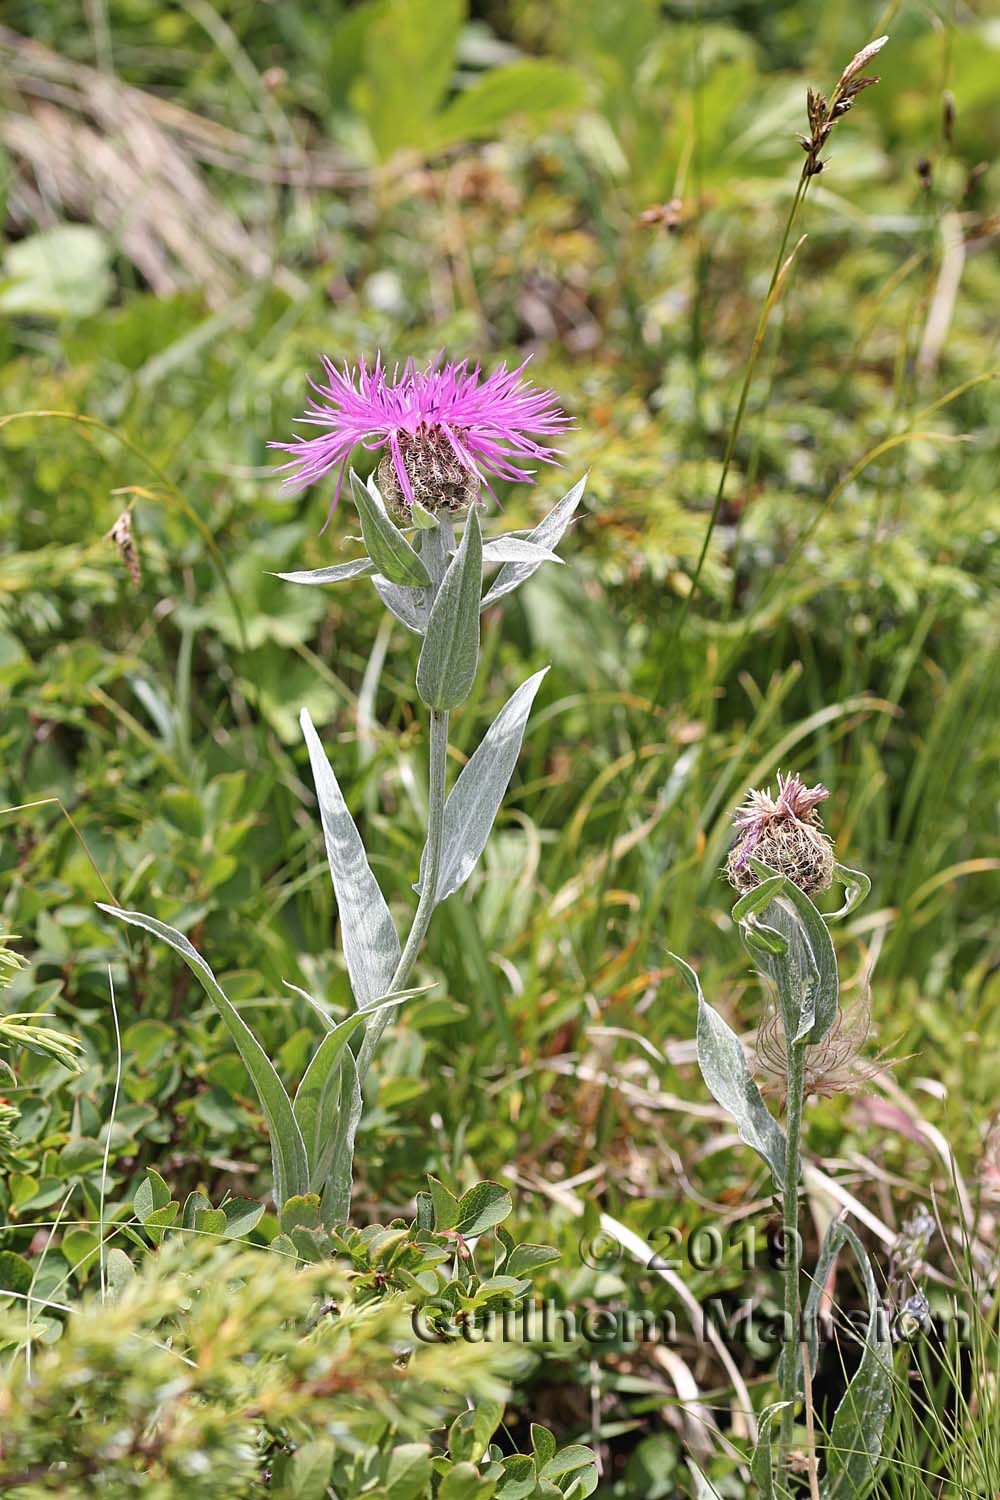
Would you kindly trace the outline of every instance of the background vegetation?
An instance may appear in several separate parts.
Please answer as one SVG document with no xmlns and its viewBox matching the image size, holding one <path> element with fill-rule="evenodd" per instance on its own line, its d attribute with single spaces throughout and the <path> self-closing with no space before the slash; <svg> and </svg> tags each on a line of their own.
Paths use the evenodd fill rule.
<svg viewBox="0 0 1000 1500">
<path fill-rule="evenodd" d="M 265 1197 L 271 1169 L 263 1123 L 227 1034 L 170 951 L 114 933 L 93 904 L 112 896 L 185 930 L 293 1081 L 317 1029 L 297 984 L 343 1015 L 350 1001 L 297 714 L 307 704 L 325 739 L 391 905 L 406 908 L 419 855 L 426 726 L 409 688 L 416 646 L 362 581 L 331 592 L 292 589 L 269 574 L 341 560 L 355 521 L 345 504 L 321 535 L 330 491 L 281 496 L 265 444 L 288 436 L 320 356 L 533 358 L 576 419 L 562 474 L 505 498 L 504 526 L 526 525 L 590 467 L 585 514 L 564 546 L 573 567 L 546 569 L 486 621 L 481 689 L 456 719 L 456 766 L 519 680 L 551 661 L 499 828 L 472 883 L 436 915 L 420 979 L 434 987 L 399 1012 L 358 1138 L 357 1223 L 407 1216 L 429 1172 L 458 1192 L 487 1177 L 511 1188 L 518 1237 L 551 1240 L 563 1254 L 542 1288 L 563 1302 L 683 1310 L 677 1287 L 636 1263 L 579 1251 L 602 1211 L 644 1238 L 767 1219 L 760 1178 L 705 1095 L 693 1063 L 693 1003 L 666 951 L 685 952 L 736 1030 L 753 1030 L 763 998 L 736 941 L 719 875 L 735 801 L 789 766 L 833 789 L 827 821 L 844 862 L 870 872 L 874 894 L 841 937 L 846 992 L 870 990 L 877 1041 L 901 1060 L 858 1096 L 832 1099 L 813 1114 L 806 1181 L 816 1229 L 849 1204 L 885 1278 L 902 1220 L 921 1201 L 941 1218 L 928 1295 L 945 1305 L 962 1245 L 989 1280 L 1000 1166 L 990 1131 L 1000 1080 L 997 551 L 1000 16 L 993 5 L 647 0 L 368 0 L 362 4 L 7 0 L 0 32 L 5 245 L 0 283 L 0 807 L 0 921 L 25 959 L 3 1001 L 81 1039 L 82 1071 L 17 1047 L 0 1128 L 2 1254 L 28 1261 L 35 1295 L 66 1304 L 97 1285 L 95 1222 L 130 1222 L 134 1194 L 153 1165 L 176 1200 Z M 528 1418 L 599 1451 L 602 1494 L 648 1499 L 687 1492 L 681 1438 L 704 1453 L 708 1420 L 741 1438 L 732 1379 L 694 1339 L 677 1347 L 556 1345 L 519 1358 L 504 1431 L 524 1448 Z M 839 125 L 794 230 L 806 235 L 771 315 L 721 504 L 712 509 L 751 344 L 800 171 L 806 83 L 829 89 L 852 54 L 886 30 L 880 82 Z M 723 1266 L 677 1273 L 692 1295 L 774 1296 L 774 1274 L 727 1251 Z M 959 1486 L 886 1493 L 991 1493 L 956 1472 L 954 1450 L 913 1460 Z M 106 535 L 127 508 L 135 549 L 127 557 Z M 765 1383 L 770 1357 L 746 1352 L 741 1378 Z M 722 1455 L 713 1460 L 724 1493 L 744 1492 Z M 63 1320 L 52 1311 L 33 1337 L 56 1341 Z M 116 980 L 121 1059 L 108 989 L 108 962 Z"/>
</svg>

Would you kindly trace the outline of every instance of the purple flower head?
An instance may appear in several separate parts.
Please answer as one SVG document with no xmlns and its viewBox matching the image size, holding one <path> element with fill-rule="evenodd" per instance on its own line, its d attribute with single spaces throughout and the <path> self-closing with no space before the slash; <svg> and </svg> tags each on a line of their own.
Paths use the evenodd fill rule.
<svg viewBox="0 0 1000 1500">
<path fill-rule="evenodd" d="M 767 829 L 779 822 L 797 822 L 803 824 L 814 824 L 819 821 L 815 810 L 819 803 L 829 797 L 830 793 L 821 783 L 809 788 L 797 774 L 786 775 L 779 771 L 777 776 L 778 788 L 778 799 L 771 797 L 770 790 L 754 789 L 749 791 L 745 800 L 731 815 L 739 831 L 734 849 L 732 868 L 737 872 L 745 867 L 749 857 Z"/>
<path fill-rule="evenodd" d="M 527 360 L 512 371 L 503 363 L 483 378 L 480 367 L 436 358 L 420 371 L 411 359 L 388 375 L 379 355 L 372 369 L 362 357 L 356 371 L 345 365 L 341 372 L 324 356 L 325 385 L 310 382 L 319 399 L 311 398 L 302 422 L 324 430 L 314 437 L 297 436 L 293 442 L 270 444 L 291 454 L 285 488 L 300 489 L 338 468 L 337 484 L 329 514 L 337 504 L 350 454 L 359 443 L 371 451 L 385 450 L 377 475 L 388 503 L 405 518 L 416 500 L 431 510 L 460 510 L 476 500 L 483 486 L 492 492 L 490 478 L 533 483 L 533 471 L 523 466 L 526 461 L 558 463 L 558 451 L 535 440 L 558 435 L 571 424 L 549 389 L 535 388 L 523 373 Z"/>
</svg>

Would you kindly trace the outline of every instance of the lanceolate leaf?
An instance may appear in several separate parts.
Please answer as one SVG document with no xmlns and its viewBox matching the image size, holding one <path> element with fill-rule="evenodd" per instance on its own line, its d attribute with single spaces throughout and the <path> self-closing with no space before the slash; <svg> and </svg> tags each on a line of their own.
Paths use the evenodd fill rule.
<svg viewBox="0 0 1000 1500">
<path fill-rule="evenodd" d="M 275 1198 L 279 1206 L 286 1198 L 307 1191 L 308 1167 L 305 1146 L 288 1096 L 274 1067 L 258 1041 L 224 993 L 207 963 L 178 930 L 143 914 L 98 903 L 101 910 L 122 921 L 145 930 L 165 941 L 180 954 L 199 980 L 221 1015 L 251 1076 L 267 1122 L 272 1154 Z"/>
<path fill-rule="evenodd" d="M 321 1193 L 325 1185 L 334 1146 L 339 1102 L 339 1076 L 340 1064 L 352 1034 L 365 1019 L 365 1013 L 358 1011 L 327 1033 L 318 1047 L 302 1078 L 295 1096 L 293 1110 L 305 1144 L 309 1169 L 308 1191 Z"/>
<path fill-rule="evenodd" d="M 586 474 L 557 504 L 530 534 L 524 540 L 551 552 L 566 532 L 583 495 L 587 478 Z M 541 561 L 508 563 L 502 568 L 482 601 L 483 608 L 496 602 L 531 577 L 540 565 Z"/>
<path fill-rule="evenodd" d="M 867 897 L 871 889 L 871 881 L 865 872 L 835 863 L 833 872 L 835 880 L 845 886 L 845 897 L 842 906 L 835 912 L 826 915 L 824 919 L 828 922 L 845 917 L 855 910 Z"/>
<path fill-rule="evenodd" d="M 826 1474 L 822 1491 L 824 1500 L 850 1500 L 869 1491 L 880 1457 L 885 1426 L 891 1409 L 893 1368 L 891 1340 L 869 1259 L 856 1234 L 840 1220 L 832 1226 L 830 1236 L 832 1248 L 845 1241 L 850 1245 L 860 1268 L 865 1285 L 869 1316 L 861 1361 L 835 1414 L 827 1450 Z"/>
<path fill-rule="evenodd" d="M 335 776 L 312 723 L 308 710 L 303 709 L 299 718 L 308 749 L 319 804 L 328 859 L 340 916 L 345 957 L 355 999 L 360 1009 L 368 1008 L 388 993 L 400 955 L 399 941 L 388 907 L 367 860 L 361 838 L 346 805 Z"/>
<path fill-rule="evenodd" d="M 415 634 L 422 635 L 426 626 L 427 616 L 429 612 L 427 602 L 429 595 L 427 591 L 398 586 L 376 572 L 372 578 L 373 585 L 386 608 L 408 629 Z"/>
<path fill-rule="evenodd" d="M 774 897 L 768 914 L 770 923 L 789 943 L 789 953 L 763 959 L 764 966 L 778 989 L 788 1029 L 793 1039 L 815 1045 L 828 1033 L 836 1018 L 839 1001 L 839 977 L 835 951 L 826 922 L 808 897 L 787 877 Z M 751 856 L 750 865 L 768 886 L 776 872 Z"/>
<path fill-rule="evenodd" d="M 474 682 L 479 650 L 479 612 L 482 575 L 482 541 L 477 506 L 469 512 L 461 543 L 445 575 L 431 609 L 417 668 L 416 685 L 421 698 L 432 709 L 443 711 L 457 707 L 466 699 Z"/>
<path fill-rule="evenodd" d="M 785 1176 L 786 1144 L 782 1130 L 769 1111 L 757 1086 L 751 1078 L 742 1046 L 739 1040 L 722 1018 L 705 1001 L 697 974 L 686 962 L 671 954 L 698 1001 L 697 1050 L 699 1066 L 706 1084 L 716 1101 L 734 1117 L 741 1139 L 761 1156 L 770 1168 L 777 1189 L 781 1191 Z"/>
<path fill-rule="evenodd" d="M 332 584 L 375 573 L 375 563 L 367 557 L 352 560 L 344 563 L 311 570 L 276 573 L 272 575 L 284 581 L 309 585 L 323 585 Z"/>
<path fill-rule="evenodd" d="M 370 557 L 380 573 L 392 583 L 414 587 L 427 587 L 430 583 L 430 577 L 422 561 L 382 506 L 378 503 L 353 471 L 350 476 L 352 493 L 359 510 L 364 541 Z"/>
<path fill-rule="evenodd" d="M 535 674 L 515 690 L 486 733 L 482 741 L 460 774 L 446 803 L 444 818 L 442 863 L 438 882 L 437 901 L 442 901 L 459 889 L 469 877 L 483 851 L 501 802 L 509 784 L 521 746 L 529 713 L 539 687 L 548 669 Z"/>
<path fill-rule="evenodd" d="M 554 562 L 564 566 L 563 560 L 555 553 L 524 538 L 513 536 L 502 536 L 486 542 L 483 549 L 483 563 L 501 563 L 516 562 L 540 564 L 546 562 Z"/>
<path fill-rule="evenodd" d="M 772 1405 L 763 1412 L 760 1419 L 757 1443 L 753 1453 L 750 1466 L 751 1476 L 763 1500 L 776 1500 L 772 1461 L 772 1430 L 775 1417 L 782 1412 L 787 1403 L 781 1402 Z"/>
</svg>

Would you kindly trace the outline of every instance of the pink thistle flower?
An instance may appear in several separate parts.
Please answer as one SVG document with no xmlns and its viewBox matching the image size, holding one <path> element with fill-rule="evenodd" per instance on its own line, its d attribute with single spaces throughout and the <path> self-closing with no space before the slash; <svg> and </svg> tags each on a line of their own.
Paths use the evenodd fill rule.
<svg viewBox="0 0 1000 1500">
<path fill-rule="evenodd" d="M 749 857 L 755 853 L 762 862 L 788 875 L 809 895 L 829 885 L 833 867 L 832 849 L 815 808 L 831 794 L 821 783 L 809 788 L 798 775 L 778 772 L 778 798 L 773 797 L 769 789 L 752 789 L 732 816 L 739 832 L 726 864 L 726 873 L 731 883 L 741 890 L 749 889 L 758 883 L 757 876 L 748 866 Z"/>
<path fill-rule="evenodd" d="M 370 451 L 386 450 L 377 475 L 391 507 L 407 519 L 416 499 L 430 510 L 462 510 L 477 499 L 483 486 L 493 494 L 489 478 L 533 483 L 533 470 L 524 467 L 525 461 L 556 464 L 559 450 L 534 440 L 558 435 L 572 423 L 560 409 L 552 390 L 533 387 L 523 373 L 527 360 L 511 371 L 504 362 L 484 379 L 479 365 L 435 359 L 420 371 L 411 359 L 388 375 L 379 355 L 371 368 L 362 357 L 356 371 L 345 365 L 341 372 L 326 357 L 322 358 L 327 384 L 310 383 L 316 393 L 300 421 L 324 430 L 317 436 L 268 445 L 292 454 L 284 487 L 296 490 L 319 480 L 334 469 L 339 469 L 330 515 L 337 504 L 350 454 L 359 443 Z"/>
</svg>

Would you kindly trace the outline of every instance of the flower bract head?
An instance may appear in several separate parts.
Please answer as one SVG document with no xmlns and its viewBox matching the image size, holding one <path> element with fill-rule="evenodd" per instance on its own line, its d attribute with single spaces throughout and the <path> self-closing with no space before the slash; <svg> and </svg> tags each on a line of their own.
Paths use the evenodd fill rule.
<svg viewBox="0 0 1000 1500">
<path fill-rule="evenodd" d="M 751 855 L 775 871 L 786 875 L 809 896 L 829 888 L 833 876 L 834 856 L 831 842 L 823 830 L 816 806 L 830 795 L 822 783 L 809 788 L 797 774 L 786 775 L 778 772 L 778 797 L 772 797 L 770 788 L 751 790 L 733 816 L 738 832 L 725 867 L 725 873 L 731 884 L 742 892 L 759 884 L 759 878 L 750 863 Z"/>
<path fill-rule="evenodd" d="M 461 512 L 477 500 L 484 487 L 492 493 L 491 479 L 532 483 L 534 471 L 525 464 L 559 463 L 558 450 L 538 440 L 556 437 L 571 424 L 550 389 L 535 387 L 524 373 L 527 361 L 510 371 L 504 362 L 488 375 L 466 361 L 443 361 L 440 356 L 419 370 L 411 359 L 389 372 L 378 357 L 372 367 L 363 358 L 356 369 L 339 369 L 324 357 L 325 383 L 312 382 L 315 393 L 301 421 L 320 430 L 317 435 L 269 445 L 291 454 L 284 486 L 297 490 L 337 470 L 337 482 L 330 513 L 338 501 L 349 457 L 357 445 L 383 453 L 377 477 L 389 507 L 402 521 L 408 518 L 415 500 L 432 513 Z"/>
</svg>

